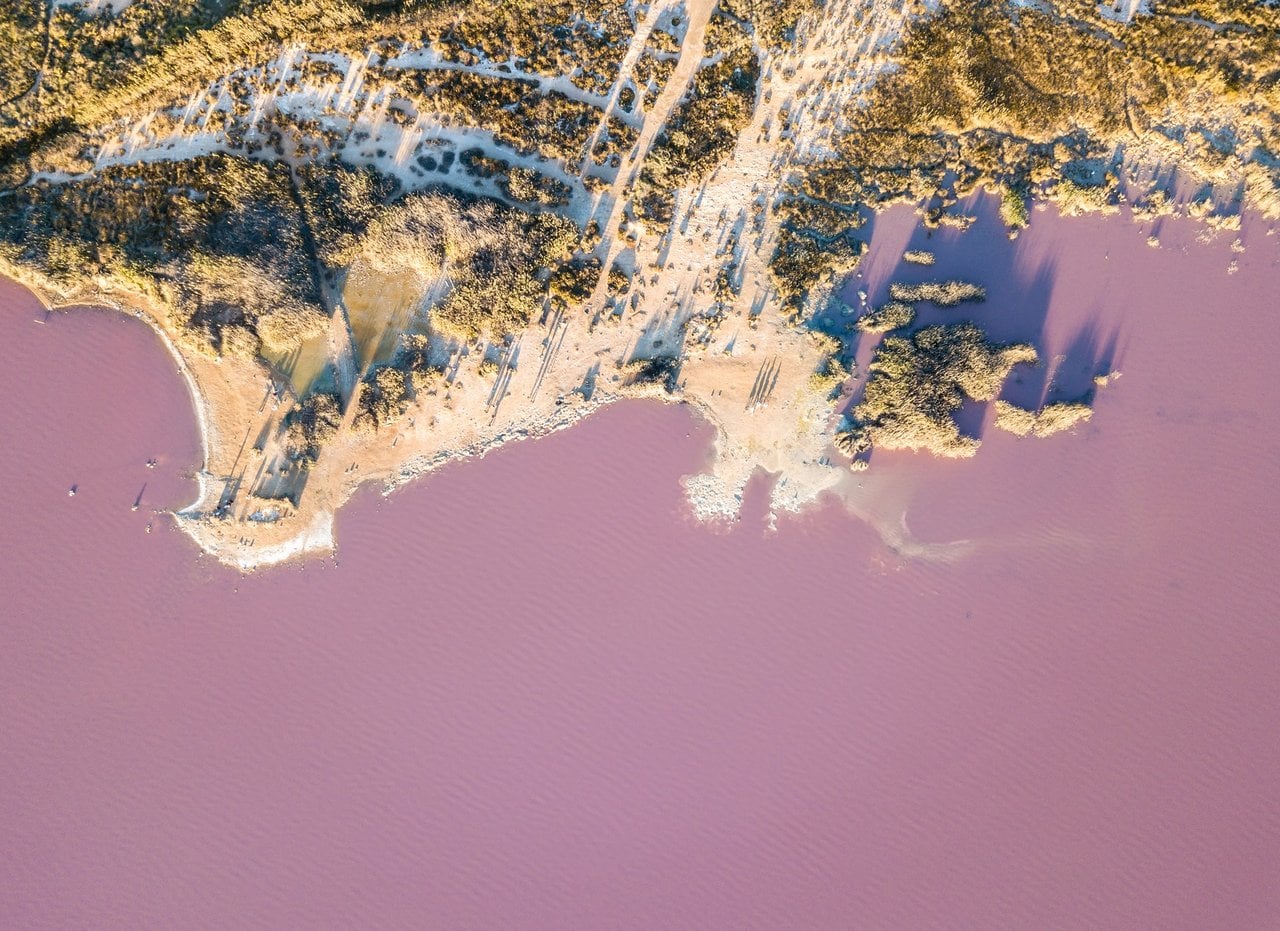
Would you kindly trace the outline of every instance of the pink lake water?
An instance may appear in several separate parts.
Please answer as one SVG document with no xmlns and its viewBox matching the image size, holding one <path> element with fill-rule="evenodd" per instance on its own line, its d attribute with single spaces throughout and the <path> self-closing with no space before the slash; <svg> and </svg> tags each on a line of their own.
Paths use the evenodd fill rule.
<svg viewBox="0 0 1280 931">
<path fill-rule="evenodd" d="M 1124 374 L 1099 395 L 1095 419 L 1072 435 L 1021 441 L 969 421 L 984 447 L 967 463 L 877 453 L 853 502 L 883 527 L 910 529 L 893 547 L 837 502 L 767 528 L 764 480 L 753 483 L 740 524 L 708 529 L 688 517 L 678 479 L 704 465 L 711 431 L 683 408 L 628 402 L 571 430 L 446 469 L 387 500 L 365 493 L 338 516 L 339 555 L 243 577 L 212 563 L 155 510 L 191 499 L 199 444 L 184 384 L 158 342 L 139 322 L 97 311 L 49 317 L 17 287 L 0 283 L 0 558 L 0 924 L 6 927 L 875 928 L 977 927 L 1264 928 L 1280 913 L 1280 613 L 1276 299 L 1280 249 L 1263 227 L 1246 226 L 1243 255 L 1168 223 L 1161 251 L 1144 245 L 1148 229 L 1092 218 L 1063 223 L 1041 214 L 1015 244 L 1004 239 L 987 213 L 966 237 L 927 239 L 901 211 L 879 219 L 864 279 L 878 301 L 904 245 L 936 249 L 940 265 L 915 277 L 961 272 L 988 285 L 992 299 L 974 311 L 998 338 L 1035 339 L 1047 356 L 1065 355 L 1051 396 L 1077 391 L 1101 364 Z M 1013 395 L 1040 397 L 1042 374 L 1025 372 Z"/>
</svg>

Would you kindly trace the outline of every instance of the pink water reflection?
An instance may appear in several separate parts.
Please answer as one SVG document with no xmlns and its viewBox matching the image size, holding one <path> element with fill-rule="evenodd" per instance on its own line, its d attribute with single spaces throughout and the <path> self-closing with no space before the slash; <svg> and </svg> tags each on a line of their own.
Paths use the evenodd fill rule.
<svg viewBox="0 0 1280 931">
<path fill-rule="evenodd" d="M 0 541 L 5 559 L 0 660 L 0 919 L 6 926 L 425 927 L 1264 927 L 1280 909 L 1280 804 L 1277 800 L 1280 651 L 1273 558 L 1280 541 L 1273 303 L 1277 248 L 1259 232 L 1230 277 L 1226 244 L 1150 251 L 1134 228 L 1087 219 L 1058 227 L 1040 218 L 1017 245 L 1020 264 L 1052 255 L 1056 274 L 1042 314 L 1047 341 L 1065 346 L 1090 319 L 1118 329 L 1120 378 L 1079 436 L 1021 441 L 987 430 L 979 458 L 941 465 L 917 456 L 876 457 L 860 502 L 928 543 L 970 539 L 973 551 L 949 562 L 902 558 L 835 504 L 767 531 L 759 482 L 741 526 L 710 531 L 687 518 L 677 478 L 701 467 L 710 433 L 683 409 L 628 403 L 567 432 L 448 469 L 387 501 L 368 493 L 338 517 L 339 557 L 243 578 L 199 558 L 187 539 L 130 504 L 146 480 L 146 502 L 168 507 L 190 498 L 197 443 L 181 379 L 141 325 L 97 313 L 33 324 L 34 303 L 7 286 L 0 321 L 5 450 L 0 460 Z M 993 314 L 1024 284 L 991 282 Z"/>
</svg>

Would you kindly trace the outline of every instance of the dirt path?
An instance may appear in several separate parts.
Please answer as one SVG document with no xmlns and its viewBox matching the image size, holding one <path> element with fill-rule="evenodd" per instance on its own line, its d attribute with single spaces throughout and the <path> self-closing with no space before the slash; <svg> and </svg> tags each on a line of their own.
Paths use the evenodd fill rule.
<svg viewBox="0 0 1280 931">
<path fill-rule="evenodd" d="M 686 7 L 687 26 L 677 65 L 652 107 L 648 109 L 636 145 L 624 158 L 613 183 L 598 205 L 609 208 L 601 224 L 602 240 L 599 250 L 602 257 L 602 274 L 590 302 L 594 307 L 602 304 L 606 293 L 608 271 L 624 246 L 616 234 L 629 191 L 638 175 L 653 143 L 686 92 L 705 56 L 705 32 L 716 5 L 715 0 L 690 0 Z"/>
<path fill-rule="evenodd" d="M 600 119 L 595 130 L 588 140 L 583 152 L 581 174 L 585 173 L 592 163 L 591 156 L 602 135 L 607 129 L 608 120 L 615 115 L 622 89 L 630 78 L 636 62 L 641 56 L 658 20 L 673 7 L 678 0 L 661 0 L 651 6 L 647 15 L 637 26 L 626 53 L 621 61 L 610 93 L 603 107 Z"/>
</svg>

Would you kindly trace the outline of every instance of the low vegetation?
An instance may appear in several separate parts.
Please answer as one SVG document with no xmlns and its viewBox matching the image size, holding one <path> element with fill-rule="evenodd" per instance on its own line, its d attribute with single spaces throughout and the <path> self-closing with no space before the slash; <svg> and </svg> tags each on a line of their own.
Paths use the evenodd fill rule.
<svg viewBox="0 0 1280 931">
<path fill-rule="evenodd" d="M 330 393 L 314 393 L 296 403 L 285 417 L 285 451 L 292 460 L 304 463 L 314 462 L 319 456 L 321 450 L 336 434 L 341 424 L 342 416 L 341 400 L 335 395 Z"/>
<path fill-rule="evenodd" d="M 909 327 L 915 318 L 915 309 L 909 304 L 893 301 L 856 320 L 856 327 L 863 332 L 876 334 L 889 332 L 893 330 Z"/>
<path fill-rule="evenodd" d="M 1019 436 L 1045 437 L 1070 429 L 1078 424 L 1086 422 L 1092 417 L 1093 409 L 1086 402 L 1059 402 L 1046 405 L 1039 411 L 1026 410 L 1003 400 L 996 400 L 995 405 L 996 416 L 995 423 L 997 427 Z"/>
<path fill-rule="evenodd" d="M 562 264 L 552 272 L 548 282 L 548 290 L 551 307 L 556 310 L 563 310 L 585 301 L 592 293 L 600 277 L 602 264 L 597 257 L 577 257 Z"/>
<path fill-rule="evenodd" d="M 812 391 L 822 395 L 831 396 L 841 387 L 851 374 L 849 369 L 834 355 L 827 355 L 823 360 L 816 371 L 810 375 L 809 386 Z"/>
<path fill-rule="evenodd" d="M 329 257 L 347 266 L 358 259 L 379 270 L 407 270 L 417 275 L 424 292 L 433 292 L 437 298 L 430 312 L 434 327 L 466 340 L 487 334 L 496 336 L 523 328 L 540 308 L 547 291 L 542 274 L 568 260 L 580 236 L 573 222 L 551 213 L 532 214 L 487 199 L 465 199 L 436 190 L 407 195 L 375 211 L 358 234 L 345 230 L 341 235 L 345 247 L 328 251 Z"/>
<path fill-rule="evenodd" d="M 689 92 L 663 129 L 644 163 L 638 200 L 645 218 L 668 222 L 671 216 L 659 206 L 672 191 L 680 187 L 695 186 L 709 176 L 732 151 L 742 130 L 749 122 L 754 108 L 759 76 L 759 64 L 748 35 L 740 25 L 721 14 L 712 17 L 708 40 L 710 48 L 721 53 L 719 60 L 700 69 Z"/>
<path fill-rule="evenodd" d="M 404 96 L 422 112 L 433 113 L 455 125 L 478 127 L 492 132 L 497 140 L 520 154 L 536 154 L 568 161 L 579 158 L 600 118 L 599 110 L 556 91 L 545 93 L 532 81 L 509 77 L 499 78 L 463 72 L 413 71 L 402 75 L 390 71 L 387 76 L 396 79 Z"/>
<path fill-rule="evenodd" d="M 949 280 L 942 282 L 927 282 L 915 284 L 891 283 L 889 290 L 890 296 L 894 301 L 909 304 L 927 302 L 943 307 L 952 307 L 964 302 L 985 300 L 986 292 L 984 288 L 976 284 L 955 280 Z"/>
<path fill-rule="evenodd" d="M 36 81 L 42 65 L 49 7 L 46 0 L 19 0 L 0 6 L 0 47 L 4 48 L 6 67 L 0 70 L 0 108 L 9 108 L 35 92 Z"/>
<path fill-rule="evenodd" d="M 656 356 L 651 358 L 634 359 L 622 366 L 622 372 L 630 386 L 652 386 L 657 387 L 668 393 L 673 393 L 678 387 L 681 362 L 679 358 L 672 356 Z"/>
<path fill-rule="evenodd" d="M 729 15 L 753 25 L 755 36 L 762 46 L 775 49 L 784 48 L 792 43 L 797 26 L 804 15 L 818 12 L 822 5 L 821 0 L 721 0 L 718 7 Z"/>
<path fill-rule="evenodd" d="M 862 400 L 853 410 L 853 423 L 837 437 L 838 448 L 853 456 L 871 448 L 925 450 L 944 457 L 966 457 L 974 454 L 980 441 L 961 434 L 953 418 L 966 399 L 981 401 L 994 399 L 1013 365 L 1037 361 L 1035 349 L 1026 344 L 996 345 L 988 342 L 976 325 L 964 323 L 955 325 L 926 327 L 907 337 L 886 337 L 870 364 L 870 374 Z"/>
<path fill-rule="evenodd" d="M 358 433 L 372 432 L 396 422 L 404 412 L 412 399 L 411 387 L 404 371 L 394 366 L 378 366 L 368 373 L 359 390 L 359 405 L 351 427 Z"/>
<path fill-rule="evenodd" d="M 830 289 L 840 277 L 848 274 L 856 268 L 865 250 L 865 244 L 849 231 L 832 235 L 824 235 L 810 229 L 797 229 L 785 224 L 779 232 L 777 245 L 769 266 L 770 273 L 786 311 L 796 318 L 800 315 L 810 295 Z"/>
<path fill-rule="evenodd" d="M 415 399 L 424 394 L 434 392 L 443 375 L 443 369 L 431 362 L 428 336 L 420 333 L 408 333 L 402 335 L 399 348 L 393 359 L 393 364 L 404 373 L 408 389 Z"/>
<path fill-rule="evenodd" d="M 879 77 L 865 105 L 848 110 L 851 131 L 840 141 L 840 155 L 807 174 L 802 187 L 813 197 L 837 203 L 880 205 L 899 201 L 922 204 L 927 223 L 937 222 L 956 201 L 985 188 L 998 194 L 1005 223 L 1014 231 L 1029 223 L 1028 203 L 1033 197 L 1057 201 L 1070 212 L 1116 210 L 1120 197 L 1118 168 L 1123 161 L 1178 165 L 1196 179 L 1237 189 L 1237 201 L 1223 209 L 1249 207 L 1280 218 L 1280 175 L 1273 169 L 1280 152 L 1280 97 L 1276 92 L 1275 62 L 1280 60 L 1280 16 L 1275 5 L 1224 0 L 1174 0 L 1122 24 L 1106 17 L 1092 0 L 1064 0 L 1051 4 L 952 3 L 910 25 L 898 55 L 900 67 Z"/>
<path fill-rule="evenodd" d="M 39 184 L 17 188 L 0 200 L 0 246 L 12 260 L 33 268 L 56 282 L 72 282 L 98 276 L 162 299 L 169 309 L 172 332 L 191 349 L 207 354 L 253 356 L 259 349 L 258 325 L 263 322 L 272 341 L 314 330 L 325 318 L 301 212 L 293 196 L 288 167 L 221 155 L 182 161 L 109 168 L 90 178 L 55 185 Z"/>
<path fill-rule="evenodd" d="M 855 270 L 865 250 L 865 243 L 856 235 L 865 220 L 858 210 L 801 197 L 791 197 L 781 202 L 773 208 L 780 221 L 778 241 L 769 263 L 770 275 L 787 312 L 794 317 L 801 315 L 810 294 L 829 290 L 841 277 Z"/>
<path fill-rule="evenodd" d="M 434 43 L 449 59 L 464 64 L 473 62 L 477 53 L 493 61 L 513 60 L 518 68 L 549 76 L 575 74 L 575 84 L 585 90 L 605 94 L 632 34 L 632 22 L 624 0 L 589 0 L 585 3 L 562 0 L 472 0 L 466 4 L 464 16 L 431 16 L 433 6 L 459 6 L 455 3 L 435 3 L 427 0 L 412 4 L 411 17 L 426 16 L 425 37 Z"/>
</svg>

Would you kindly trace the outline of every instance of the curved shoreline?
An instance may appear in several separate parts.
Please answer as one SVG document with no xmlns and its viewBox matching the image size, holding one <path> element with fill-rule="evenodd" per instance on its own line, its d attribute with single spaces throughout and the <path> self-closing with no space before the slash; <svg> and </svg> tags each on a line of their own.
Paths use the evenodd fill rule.
<svg viewBox="0 0 1280 931">
<path fill-rule="evenodd" d="M 185 507 L 166 511 L 177 519 L 199 505 L 208 493 L 208 477 L 207 468 L 211 446 L 210 438 L 211 426 L 207 404 L 196 379 L 174 342 L 148 311 L 139 306 L 114 299 L 115 292 L 96 290 L 90 295 L 79 295 L 56 303 L 49 300 L 49 286 L 37 280 L 20 268 L 0 258 L 0 275 L 27 290 L 40 302 L 47 312 L 70 313 L 80 310 L 94 310 L 113 311 L 140 320 L 162 343 L 182 376 L 190 397 L 200 438 L 201 463 L 193 476 L 198 484 L 198 497 Z M 177 520 L 178 525 L 183 526 L 183 520 Z"/>
<path fill-rule="evenodd" d="M 244 573 L 312 554 L 336 550 L 335 513 L 363 486 L 380 480 L 383 498 L 448 463 L 480 458 L 513 442 L 544 437 L 574 426 L 605 407 L 627 399 L 659 401 L 665 404 L 686 404 L 715 431 L 707 469 L 683 480 L 691 513 L 700 520 L 734 519 L 740 498 L 730 495 L 720 502 L 720 486 L 731 492 L 729 479 L 717 473 L 717 466 L 730 461 L 735 474 L 745 468 L 748 475 L 761 467 L 776 473 L 778 466 L 743 454 L 746 447 L 731 435 L 745 424 L 712 403 L 707 390 L 671 394 L 657 386 L 632 386 L 616 390 L 597 389 L 589 399 L 573 394 L 560 395 L 553 404 L 550 393 L 534 406 L 501 426 L 498 432 L 459 446 L 444 445 L 411 455 L 389 469 L 351 479 L 325 473 L 322 500 L 305 509 L 305 523 L 279 542 L 267 542 L 259 547 L 224 538 L 204 524 L 214 490 L 210 465 L 216 447 L 223 439 L 199 377 L 169 333 L 160 325 L 155 305 L 143 296 L 100 287 L 61 289 L 5 262 L 0 273 L 29 291 L 47 311 L 101 310 L 126 314 L 144 322 L 164 346 L 186 386 L 200 438 L 200 462 L 193 474 L 198 486 L 196 498 L 184 507 L 166 510 L 186 536 L 221 563 Z M 713 513 L 700 505 L 694 487 L 699 478 L 716 487 L 717 507 Z M 769 417 L 761 417 L 747 426 L 770 423 Z M 788 411 L 790 404 L 779 406 L 779 411 Z M 706 361 L 715 368 L 717 360 Z"/>
<path fill-rule="evenodd" d="M 810 382 L 827 352 L 803 329 L 774 324 L 734 334 L 725 349 L 717 342 L 683 347 L 679 389 L 670 393 L 658 384 L 634 384 L 625 362 L 634 334 L 629 330 L 581 327 L 569 341 L 551 342 L 552 331 L 535 324 L 527 331 L 524 365 L 507 362 L 505 383 L 483 373 L 484 346 L 459 355 L 451 373 L 397 418 L 368 433 L 343 427 L 324 455 L 304 471 L 285 460 L 281 429 L 285 410 L 262 393 L 270 373 L 254 361 L 193 359 L 164 328 L 164 316 L 156 301 L 127 289 L 105 288 L 99 278 L 66 290 L 0 260 L 0 271 L 28 290 L 50 311 L 96 308 L 132 314 L 157 333 L 187 384 L 201 442 L 197 499 L 169 512 L 201 551 L 242 572 L 337 548 L 335 514 L 362 486 L 379 481 L 383 497 L 448 463 L 481 457 L 514 441 L 539 438 L 570 427 L 604 407 L 631 397 L 687 405 L 715 431 L 706 466 L 681 478 L 693 516 L 703 520 L 735 520 L 742 504 L 742 491 L 758 469 L 777 476 L 770 502 L 771 513 L 803 510 L 848 480 L 847 462 L 832 451 L 832 423 L 843 407 Z M 1044 311 L 1015 326 L 1008 316 L 987 311 L 1000 338 L 1043 339 L 1050 292 L 1044 291 Z M 1088 321 L 1078 335 L 1059 334 L 1058 350 L 1093 334 L 1078 350 L 1107 354 L 1107 334 Z M 917 221 L 901 213 L 882 231 L 890 235 L 875 247 L 892 260 L 909 242 L 891 227 Z M 955 249 L 941 259 L 940 270 L 976 260 L 970 249 Z M 1048 235 L 1039 238 L 1038 252 L 1065 247 L 1052 231 L 1057 215 L 1051 215 Z M 1000 262 L 1015 267 L 1032 232 L 1015 249 L 1005 244 Z M 875 347 L 868 344 L 854 361 L 860 379 L 866 373 Z M 860 286 L 877 292 L 889 279 L 868 270 Z M 765 396 L 756 391 L 762 372 L 782 373 Z M 1194 222 L 1177 237 L 1190 245 Z M 585 370 L 593 371 L 591 390 L 582 389 Z M 1131 229 L 1140 238 L 1139 224 L 1109 219 Z M 1158 254 L 1137 238 L 1141 255 Z M 989 232 L 1007 244 L 1003 228 Z M 1233 243 L 1228 259 L 1240 254 Z"/>
</svg>

